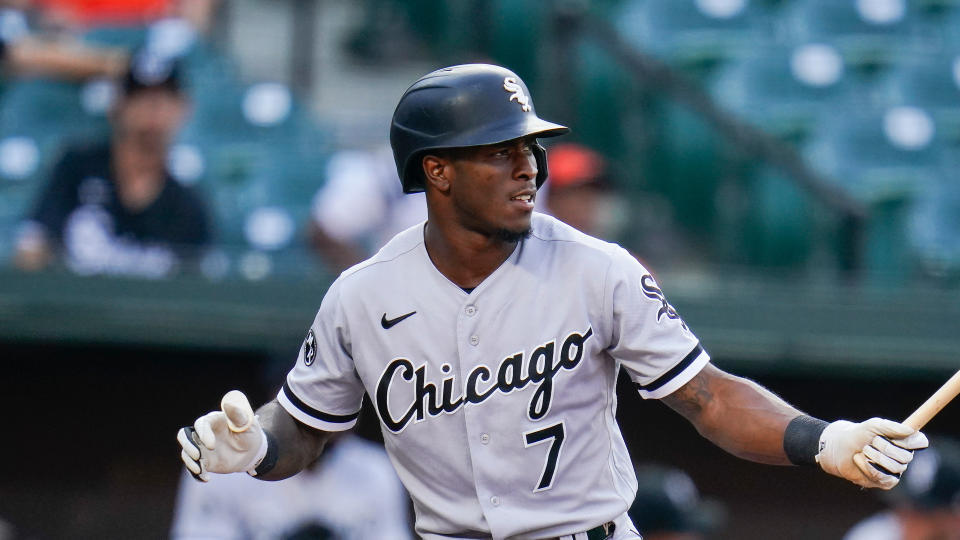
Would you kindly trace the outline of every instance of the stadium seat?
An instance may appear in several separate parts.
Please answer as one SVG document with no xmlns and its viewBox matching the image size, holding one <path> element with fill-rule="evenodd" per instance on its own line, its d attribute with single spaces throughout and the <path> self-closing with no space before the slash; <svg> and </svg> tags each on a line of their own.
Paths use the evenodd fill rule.
<svg viewBox="0 0 960 540">
<path fill-rule="evenodd" d="M 774 39 L 771 12 L 759 3 L 745 0 L 719 0 L 707 1 L 685 0 L 626 0 L 614 14 L 614 22 L 621 36 L 639 51 L 654 55 L 673 65 L 697 73 L 750 50 L 769 45 Z"/>
<path fill-rule="evenodd" d="M 915 24 L 915 12 L 909 8 L 907 0 L 796 0 L 783 11 L 782 17 L 786 31 L 787 38 L 791 44 L 824 43 L 837 47 L 847 64 L 859 74 L 869 76 L 898 59 L 931 50 L 936 45 L 919 31 L 919 26 Z"/>
<path fill-rule="evenodd" d="M 537 81 L 542 53 L 541 43 L 545 28 L 551 23 L 548 16 L 550 5 L 538 0 L 493 0 L 487 3 L 491 25 L 486 29 L 487 52 L 495 62 L 509 67 L 525 80 Z"/>
<path fill-rule="evenodd" d="M 939 29 L 934 35 L 942 37 L 943 41 L 946 46 L 955 50 L 960 47 L 960 2 L 955 2 L 951 0 L 941 0 L 949 4 L 948 8 L 944 10 L 943 16 L 937 21 Z"/>
<path fill-rule="evenodd" d="M 941 279 L 954 279 L 960 277 L 960 184 L 953 173 L 960 164 L 960 156 L 956 156 L 943 168 L 943 173 L 928 188 L 919 194 L 911 210 L 908 225 L 909 239 L 912 247 L 917 255 L 919 265 L 924 274 Z"/>
<path fill-rule="evenodd" d="M 899 106 L 913 106 L 920 107 L 928 111 L 935 121 L 942 138 L 947 144 L 960 145 L 960 47 L 951 52 L 944 52 L 940 54 L 916 57 L 905 60 L 892 67 L 877 83 L 876 95 L 879 103 L 888 107 Z"/>
<path fill-rule="evenodd" d="M 84 111 L 81 102 L 81 86 L 78 84 L 40 79 L 22 79 L 8 83 L 0 101 L 0 138 L 12 136 L 29 136 L 36 140 L 40 147 L 43 155 L 47 155 L 56 149 L 67 138 L 87 137 L 102 134 L 107 126 L 105 117 L 93 118 Z"/>
<path fill-rule="evenodd" d="M 907 236 L 909 213 L 914 200 L 935 184 L 940 173 L 943 149 L 932 118 L 920 109 L 908 107 L 877 109 L 836 104 L 824 113 L 816 131 L 804 149 L 805 157 L 811 166 L 842 189 L 864 203 L 870 211 L 866 240 L 864 264 L 871 278 L 882 283 L 903 282 L 909 275 L 914 260 Z"/>
<path fill-rule="evenodd" d="M 796 47 L 761 49 L 745 55 L 720 68 L 709 86 L 711 94 L 726 110 L 783 139 L 800 142 L 807 136 L 823 106 L 847 92 L 852 85 L 846 75 L 842 59 L 833 47 L 820 44 L 808 44 Z"/>
<path fill-rule="evenodd" d="M 143 44 L 147 35 L 147 27 L 139 25 L 127 25 L 125 26 L 108 26 L 92 28 L 83 33 L 81 37 L 83 41 L 93 45 L 112 47 L 120 47 L 130 49 L 135 49 Z"/>
<path fill-rule="evenodd" d="M 742 205 L 747 209 L 742 225 L 739 250 L 750 264 L 766 268 L 801 268 L 809 261 L 815 243 L 819 234 L 816 207 L 811 196 L 789 177 L 769 166 L 760 165 L 746 178 L 746 199 Z"/>
</svg>

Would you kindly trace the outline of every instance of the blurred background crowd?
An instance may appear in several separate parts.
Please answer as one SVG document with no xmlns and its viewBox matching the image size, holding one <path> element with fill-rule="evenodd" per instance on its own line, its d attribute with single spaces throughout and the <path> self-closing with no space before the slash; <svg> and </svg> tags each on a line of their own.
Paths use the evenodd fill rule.
<svg viewBox="0 0 960 540">
<path fill-rule="evenodd" d="M 504 64 L 525 79 L 540 115 L 573 127 L 572 135 L 548 144 L 551 177 L 537 198 L 538 207 L 593 235 L 619 242 L 654 269 L 670 298 L 718 363 L 758 379 L 817 417 L 906 416 L 957 366 L 960 326 L 960 0 L 1 0 L 0 5 L 0 350 L 5 370 L 0 386 L 15 438 L 0 454 L 0 538 L 153 538 L 171 532 L 179 474 L 173 436 L 179 423 L 215 406 L 214 397 L 236 384 L 261 401 L 274 395 L 329 282 L 343 269 L 371 254 L 393 234 L 426 218 L 422 195 L 402 196 L 387 138 L 392 107 L 409 83 L 439 66 L 480 61 Z M 919 498 L 878 499 L 810 473 L 741 464 L 704 445 L 681 420 L 625 391 L 620 416 L 630 450 L 641 467 L 641 499 L 682 538 L 840 538 L 860 520 L 890 508 L 866 526 L 896 531 L 894 514 Z M 945 515 L 931 533 L 888 537 L 908 540 L 960 539 L 960 480 L 948 475 L 947 486 L 921 504 Z M 930 428 L 956 437 L 959 414 L 946 410 Z M 377 440 L 376 418 L 368 410 L 358 437 Z M 329 537 L 329 529 L 301 527 L 293 538 Z M 643 445 L 652 432 L 673 442 L 658 450 Z M 931 489 L 939 461 L 914 485 Z M 701 503 L 693 481 L 716 500 Z M 887 538 L 864 528 L 854 539 Z M 291 500 L 311 497 L 305 486 Z"/>
</svg>

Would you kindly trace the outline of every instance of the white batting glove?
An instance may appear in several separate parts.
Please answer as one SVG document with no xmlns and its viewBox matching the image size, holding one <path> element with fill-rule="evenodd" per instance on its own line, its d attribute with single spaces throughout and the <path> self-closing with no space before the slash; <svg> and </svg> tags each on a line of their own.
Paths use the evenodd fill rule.
<svg viewBox="0 0 960 540">
<path fill-rule="evenodd" d="M 888 490 L 896 486 L 902 473 L 913 458 L 913 450 L 926 448 L 929 442 L 924 434 L 908 426 L 887 419 L 874 418 L 860 423 L 838 420 L 828 425 L 821 434 L 816 460 L 827 473 L 843 478 L 863 487 Z"/>
<path fill-rule="evenodd" d="M 195 478 L 204 482 L 208 481 L 208 472 L 221 473 L 249 472 L 252 476 L 256 474 L 255 470 L 266 454 L 268 446 L 267 438 L 245 395 L 237 390 L 232 390 L 221 399 L 221 411 L 213 411 L 197 419 L 192 427 L 181 428 L 176 437 L 182 448 L 181 458 L 187 468 Z"/>
</svg>

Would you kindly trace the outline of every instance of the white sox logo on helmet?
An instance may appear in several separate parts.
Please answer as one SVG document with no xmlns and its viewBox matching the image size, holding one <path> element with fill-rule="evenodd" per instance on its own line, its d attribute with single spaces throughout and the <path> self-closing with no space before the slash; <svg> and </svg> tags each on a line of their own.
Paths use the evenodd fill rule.
<svg viewBox="0 0 960 540">
<path fill-rule="evenodd" d="M 523 88 L 519 85 L 518 80 L 514 77 L 505 77 L 503 86 L 504 90 L 512 93 L 509 97 L 509 101 L 517 101 L 524 112 L 529 112 L 531 109 L 529 96 L 525 94 Z"/>
<path fill-rule="evenodd" d="M 476 367 L 468 374 L 462 395 L 453 396 L 455 377 L 449 374 L 452 368 L 444 362 L 441 369 L 445 376 L 438 387 L 433 382 L 427 382 L 427 363 L 416 367 L 406 358 L 396 358 L 386 366 L 378 382 L 375 401 L 377 410 L 384 425 L 394 433 L 399 433 L 411 422 L 420 422 L 426 418 L 454 412 L 466 404 L 479 404 L 490 398 L 498 391 L 505 394 L 524 388 L 529 382 L 538 385 L 532 396 L 529 404 L 528 415 L 531 420 L 539 420 L 547 414 L 551 404 L 553 389 L 553 378 L 563 369 L 572 370 L 578 366 L 584 354 L 584 345 L 594 332 L 590 326 L 583 334 L 572 332 L 562 340 L 558 356 L 554 340 L 536 348 L 528 356 L 523 352 L 504 358 L 495 372 L 483 364 Z M 404 381 L 413 382 L 414 400 L 399 417 L 391 411 L 389 400 L 391 388 L 398 383 L 397 375 Z"/>
</svg>

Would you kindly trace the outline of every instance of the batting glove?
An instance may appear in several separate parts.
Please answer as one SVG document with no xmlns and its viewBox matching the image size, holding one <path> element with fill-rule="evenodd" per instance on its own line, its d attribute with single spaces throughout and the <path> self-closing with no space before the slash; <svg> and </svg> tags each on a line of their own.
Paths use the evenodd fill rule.
<svg viewBox="0 0 960 540">
<path fill-rule="evenodd" d="M 238 390 L 232 390 L 221 399 L 221 411 L 213 411 L 197 419 L 192 427 L 181 428 L 176 437 L 182 448 L 181 458 L 188 470 L 200 481 L 208 482 L 208 472 L 221 473 L 247 472 L 252 475 L 256 474 L 255 470 L 266 454 L 268 446 L 267 437 L 251 407 L 246 396 Z"/>
<path fill-rule="evenodd" d="M 902 473 L 913 458 L 913 450 L 926 448 L 929 442 L 924 434 L 908 426 L 887 419 L 874 418 L 860 423 L 838 420 L 828 425 L 821 434 L 816 459 L 825 472 L 848 480 L 863 487 L 888 490 L 896 486 Z"/>
</svg>

